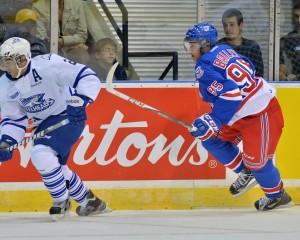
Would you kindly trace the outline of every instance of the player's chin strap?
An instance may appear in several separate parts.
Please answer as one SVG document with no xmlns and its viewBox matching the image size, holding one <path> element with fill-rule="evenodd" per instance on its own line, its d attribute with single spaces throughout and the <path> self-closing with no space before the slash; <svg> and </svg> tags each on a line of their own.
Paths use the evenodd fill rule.
<svg viewBox="0 0 300 240">
<path fill-rule="evenodd" d="M 20 76 L 22 71 L 26 66 L 22 68 L 19 68 L 17 65 L 18 71 L 19 69 L 18 74 L 15 78 L 18 79 Z"/>
<path fill-rule="evenodd" d="M 17 63 L 16 66 L 18 70 L 18 74 L 15 78 L 17 79 L 21 76 L 22 70 L 28 66 L 29 62 L 27 61 L 26 65 L 24 67 L 20 68 L 19 67 Z"/>
</svg>

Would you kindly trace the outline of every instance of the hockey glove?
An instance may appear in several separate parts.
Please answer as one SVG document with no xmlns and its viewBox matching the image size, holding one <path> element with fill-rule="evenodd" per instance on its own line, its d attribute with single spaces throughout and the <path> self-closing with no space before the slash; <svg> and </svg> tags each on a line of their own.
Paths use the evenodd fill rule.
<svg viewBox="0 0 300 240">
<path fill-rule="evenodd" d="M 204 115 L 194 121 L 193 126 L 194 126 L 198 129 L 195 131 L 191 132 L 191 135 L 196 138 L 198 138 L 202 141 L 208 140 L 210 138 L 219 131 L 220 125 L 221 127 L 221 122 L 217 119 L 214 120 L 211 116 L 210 114 L 204 114 Z"/>
<path fill-rule="evenodd" d="M 10 146 L 16 144 L 17 142 L 16 140 L 7 135 L 2 135 L 0 143 L 0 162 L 4 162 L 9 160 L 11 159 L 13 155 L 13 151 L 10 151 L 6 149 L 10 147 Z"/>
<path fill-rule="evenodd" d="M 82 95 L 76 94 L 72 96 L 67 100 L 67 109 L 66 109 L 69 121 L 69 124 L 73 126 L 76 126 L 84 123 L 87 118 L 86 112 L 85 108 L 89 102 L 90 99 L 87 97 Z"/>
</svg>

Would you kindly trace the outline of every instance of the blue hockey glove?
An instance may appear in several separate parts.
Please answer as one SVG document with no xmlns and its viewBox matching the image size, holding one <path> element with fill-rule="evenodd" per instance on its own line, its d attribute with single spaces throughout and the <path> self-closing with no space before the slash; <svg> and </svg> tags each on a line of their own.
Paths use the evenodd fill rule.
<svg viewBox="0 0 300 240">
<path fill-rule="evenodd" d="M 1 136 L 0 145 L 0 162 L 4 162 L 7 161 L 11 159 L 13 155 L 13 151 L 10 151 L 6 149 L 10 147 L 10 146 L 16 144 L 17 142 L 16 140 L 7 135 L 3 135 Z"/>
<path fill-rule="evenodd" d="M 66 101 L 67 103 L 67 109 L 66 109 L 69 121 L 69 124 L 73 126 L 76 126 L 81 124 L 84 123 L 87 118 L 85 108 L 89 102 L 90 99 L 88 97 L 81 95 L 76 94 L 72 96 Z"/>
<path fill-rule="evenodd" d="M 220 125 L 221 127 L 221 123 L 218 119 L 214 120 L 210 115 L 211 114 L 204 114 L 204 115 L 194 121 L 193 126 L 194 126 L 198 129 L 195 131 L 191 132 L 191 135 L 196 138 L 198 138 L 202 141 L 208 140 L 210 138 L 219 131 Z"/>
</svg>

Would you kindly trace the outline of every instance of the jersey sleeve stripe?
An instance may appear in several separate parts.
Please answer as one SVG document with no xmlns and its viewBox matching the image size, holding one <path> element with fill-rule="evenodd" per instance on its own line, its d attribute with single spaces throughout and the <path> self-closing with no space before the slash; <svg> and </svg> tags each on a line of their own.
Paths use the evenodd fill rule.
<svg viewBox="0 0 300 240">
<path fill-rule="evenodd" d="M 3 124 L 1 124 L 2 127 L 6 125 L 9 125 L 17 127 L 24 130 L 25 131 L 26 131 L 26 127 L 22 125 L 19 125 L 11 122 L 7 122 Z"/>
<path fill-rule="evenodd" d="M 79 79 L 79 80 L 88 76 L 96 76 L 97 78 L 97 74 L 93 73 L 87 73 L 89 74 L 82 75 Z"/>
<path fill-rule="evenodd" d="M 238 110 L 239 111 L 251 97 L 261 89 L 263 85 L 263 81 L 260 81 L 256 87 L 251 93 L 250 91 L 250 94 L 246 96 L 243 100 L 243 101 Z"/>
<path fill-rule="evenodd" d="M 242 100 L 242 96 L 240 92 L 236 89 L 235 90 L 224 93 L 220 95 L 220 99 L 221 98 L 225 100 L 240 101 Z"/>
<path fill-rule="evenodd" d="M 74 83 L 73 88 L 76 88 L 78 84 L 78 83 L 80 80 L 82 76 L 82 73 L 87 69 L 89 68 L 86 66 L 85 67 L 84 66 L 78 74 L 76 78 Z"/>
<path fill-rule="evenodd" d="M 9 121 L 19 122 L 25 120 L 29 118 L 26 116 L 24 116 L 18 119 L 13 120 L 9 118 L 5 118 L 1 121 L 1 125 L 2 124 Z"/>
</svg>

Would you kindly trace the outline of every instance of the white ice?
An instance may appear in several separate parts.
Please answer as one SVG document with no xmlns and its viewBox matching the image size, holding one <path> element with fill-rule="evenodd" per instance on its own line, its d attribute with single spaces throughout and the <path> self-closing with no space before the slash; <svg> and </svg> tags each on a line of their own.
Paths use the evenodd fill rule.
<svg viewBox="0 0 300 240">
<path fill-rule="evenodd" d="M 194 210 L 130 211 L 115 211 L 111 213 L 89 217 L 79 217 L 73 212 L 61 222 L 53 222 L 47 213 L 0 213 L 0 239 L 11 240 L 19 239 L 22 240 L 48 240 L 52 239 L 59 240 L 148 240 L 235 240 L 296 240 L 300 239 L 300 206 L 296 206 L 288 209 L 281 209 L 265 212 L 259 212 L 252 208 L 202 208 Z"/>
</svg>

